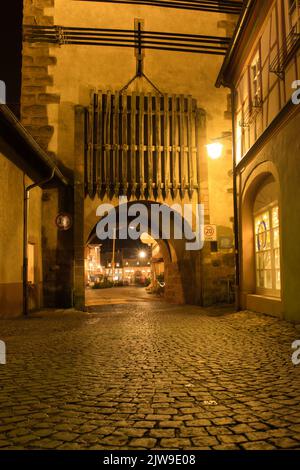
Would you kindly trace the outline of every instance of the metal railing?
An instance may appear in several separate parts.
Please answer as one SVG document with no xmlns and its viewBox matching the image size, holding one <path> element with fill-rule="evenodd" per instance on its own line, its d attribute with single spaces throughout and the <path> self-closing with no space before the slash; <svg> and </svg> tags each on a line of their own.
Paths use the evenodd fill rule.
<svg viewBox="0 0 300 470">
<path fill-rule="evenodd" d="M 282 79 L 284 75 L 285 69 L 287 64 L 300 45 L 300 19 L 297 24 L 293 27 L 290 33 L 287 37 L 285 42 L 272 62 L 269 67 L 270 72 L 274 73 Z"/>
<path fill-rule="evenodd" d="M 252 122 L 253 122 L 255 118 L 261 111 L 262 107 L 262 103 L 261 99 L 255 99 L 252 103 L 245 111 L 242 118 L 239 123 L 240 128 L 241 127 L 249 127 Z"/>
</svg>

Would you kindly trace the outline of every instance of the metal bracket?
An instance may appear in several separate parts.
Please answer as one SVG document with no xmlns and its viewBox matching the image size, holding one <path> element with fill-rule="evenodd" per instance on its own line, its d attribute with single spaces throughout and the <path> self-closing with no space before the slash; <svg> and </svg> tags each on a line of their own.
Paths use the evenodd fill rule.
<svg viewBox="0 0 300 470">
<path fill-rule="evenodd" d="M 64 28 L 60 26 L 56 26 L 55 28 L 56 34 L 56 38 L 59 45 L 60 46 L 64 44 L 66 44 L 66 40 L 64 32 Z"/>
<path fill-rule="evenodd" d="M 126 92 L 127 88 L 138 78 L 144 78 L 156 92 L 160 95 L 162 95 L 162 93 L 150 79 L 145 75 L 144 70 L 144 62 L 145 52 L 142 45 L 142 33 L 144 29 L 144 20 L 136 18 L 134 21 L 135 39 L 136 44 L 135 47 L 135 54 L 137 62 L 136 67 L 136 73 L 122 89 L 121 87 L 120 93 Z"/>
<path fill-rule="evenodd" d="M 144 29 L 144 20 L 139 19 L 135 19 L 134 21 L 134 25 L 136 40 L 137 44 L 135 48 L 135 54 L 137 62 L 136 70 L 136 74 L 139 78 L 143 75 L 144 65 L 144 55 L 145 55 L 144 51 L 142 47 L 142 32 Z"/>
</svg>

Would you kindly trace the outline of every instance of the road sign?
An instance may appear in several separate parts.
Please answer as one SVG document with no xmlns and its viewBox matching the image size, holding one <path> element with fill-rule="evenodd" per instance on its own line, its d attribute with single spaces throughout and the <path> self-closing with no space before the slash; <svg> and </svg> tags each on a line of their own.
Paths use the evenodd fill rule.
<svg viewBox="0 0 300 470">
<path fill-rule="evenodd" d="M 204 228 L 204 237 L 205 241 L 217 241 L 217 229 L 216 225 L 205 225 Z"/>
</svg>

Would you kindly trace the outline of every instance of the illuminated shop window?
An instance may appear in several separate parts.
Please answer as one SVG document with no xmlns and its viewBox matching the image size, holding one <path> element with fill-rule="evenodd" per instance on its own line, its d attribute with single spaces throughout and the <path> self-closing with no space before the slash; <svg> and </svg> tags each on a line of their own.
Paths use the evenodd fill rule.
<svg viewBox="0 0 300 470">
<path fill-rule="evenodd" d="M 267 295 L 280 297 L 281 285 L 280 258 L 280 245 L 279 208 L 277 203 L 274 203 L 259 213 L 256 213 L 254 218 L 255 240 L 256 281 L 257 293 Z"/>
</svg>

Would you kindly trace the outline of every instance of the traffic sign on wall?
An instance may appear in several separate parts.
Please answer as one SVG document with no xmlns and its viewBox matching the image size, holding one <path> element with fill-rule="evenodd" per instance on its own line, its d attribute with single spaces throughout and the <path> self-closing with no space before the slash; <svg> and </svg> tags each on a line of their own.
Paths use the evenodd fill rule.
<svg viewBox="0 0 300 470">
<path fill-rule="evenodd" d="M 204 240 L 207 241 L 217 241 L 217 227 L 218 226 L 209 224 L 204 226 Z"/>
</svg>

